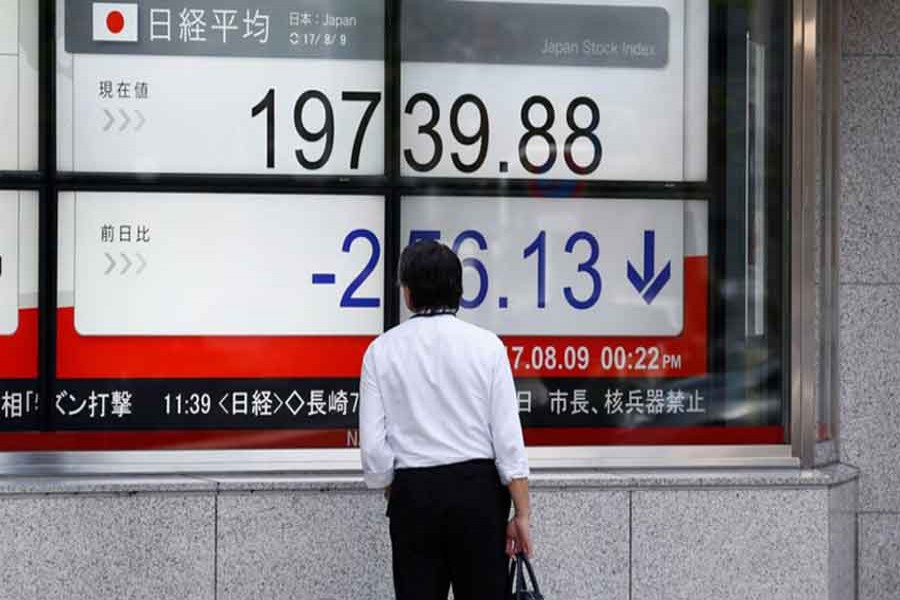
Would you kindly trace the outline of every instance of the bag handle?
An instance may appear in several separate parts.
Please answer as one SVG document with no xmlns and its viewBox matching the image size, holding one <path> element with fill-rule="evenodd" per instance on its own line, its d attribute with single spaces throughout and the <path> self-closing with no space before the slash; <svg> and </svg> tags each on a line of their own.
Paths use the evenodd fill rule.
<svg viewBox="0 0 900 600">
<path fill-rule="evenodd" d="M 518 598 L 518 594 L 527 591 L 527 587 L 524 576 L 520 555 L 515 554 L 510 561 L 507 583 L 507 591 L 512 593 L 512 598 Z"/>
<path fill-rule="evenodd" d="M 522 562 L 523 554 L 517 554 L 515 559 L 516 571 L 516 592 L 522 592 L 527 591 L 527 586 L 525 581 L 524 574 L 522 566 Z"/>
<path fill-rule="evenodd" d="M 507 580 L 506 591 L 515 595 L 517 588 L 517 583 L 516 576 L 517 572 L 518 560 L 515 556 L 510 560 Z"/>
<path fill-rule="evenodd" d="M 531 564 L 526 555 L 522 551 L 517 555 L 518 575 L 518 581 L 521 586 L 520 589 L 525 589 L 524 575 L 522 571 L 522 563 L 524 563 L 529 575 L 534 592 L 540 597 L 541 594 L 538 582 Z"/>
</svg>

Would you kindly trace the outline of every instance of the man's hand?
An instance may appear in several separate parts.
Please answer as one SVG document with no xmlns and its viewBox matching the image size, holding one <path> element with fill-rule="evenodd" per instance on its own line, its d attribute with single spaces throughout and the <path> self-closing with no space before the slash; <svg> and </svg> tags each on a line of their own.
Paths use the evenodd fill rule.
<svg viewBox="0 0 900 600">
<path fill-rule="evenodd" d="M 508 525 L 506 535 L 507 539 L 506 544 L 506 553 L 511 558 L 520 552 L 524 552 L 527 557 L 531 558 L 532 552 L 532 548 L 530 532 L 530 524 L 528 516 L 517 514 Z"/>
<path fill-rule="evenodd" d="M 383 490 L 385 500 L 389 500 L 390 498 L 391 489 L 391 485 L 389 485 L 384 488 L 384 492 Z"/>
<path fill-rule="evenodd" d="M 508 525 L 506 535 L 507 539 L 506 552 L 511 557 L 518 553 L 523 551 L 530 559 L 533 549 L 530 532 L 530 504 L 527 478 L 520 478 L 511 480 L 508 487 L 515 509 L 515 517 Z"/>
</svg>

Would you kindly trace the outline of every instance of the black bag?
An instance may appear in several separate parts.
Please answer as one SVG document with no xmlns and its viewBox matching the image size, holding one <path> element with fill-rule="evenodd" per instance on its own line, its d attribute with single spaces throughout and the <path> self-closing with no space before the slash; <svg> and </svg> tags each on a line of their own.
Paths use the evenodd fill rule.
<svg viewBox="0 0 900 600">
<path fill-rule="evenodd" d="M 533 569 L 528 559 L 524 553 L 519 553 L 511 560 L 510 565 L 507 590 L 511 590 L 511 600 L 543 600 L 543 596 L 540 591 Z M 527 569 L 533 590 L 528 590 L 523 569 L 523 565 Z"/>
</svg>

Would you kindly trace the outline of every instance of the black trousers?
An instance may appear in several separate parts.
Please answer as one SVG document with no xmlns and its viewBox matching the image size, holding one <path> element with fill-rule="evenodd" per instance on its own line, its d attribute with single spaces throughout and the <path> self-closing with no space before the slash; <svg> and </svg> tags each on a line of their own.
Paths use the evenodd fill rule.
<svg viewBox="0 0 900 600">
<path fill-rule="evenodd" d="M 510 494 L 502 484 L 492 460 L 477 460 L 438 467 L 397 470 L 391 490 L 388 509 L 392 547 L 394 584 L 397 600 L 446 600 L 451 583 L 455 600 L 506 600 L 507 558 L 505 552 L 505 533 L 510 507 Z"/>
</svg>

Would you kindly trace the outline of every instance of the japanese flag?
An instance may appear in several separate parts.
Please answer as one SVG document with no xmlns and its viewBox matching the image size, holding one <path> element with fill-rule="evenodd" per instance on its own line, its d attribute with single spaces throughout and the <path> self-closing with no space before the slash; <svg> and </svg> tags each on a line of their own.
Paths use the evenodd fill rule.
<svg viewBox="0 0 900 600">
<path fill-rule="evenodd" d="M 93 2 L 93 17 L 92 40 L 97 41 L 130 42 L 138 42 L 138 4 Z"/>
</svg>

